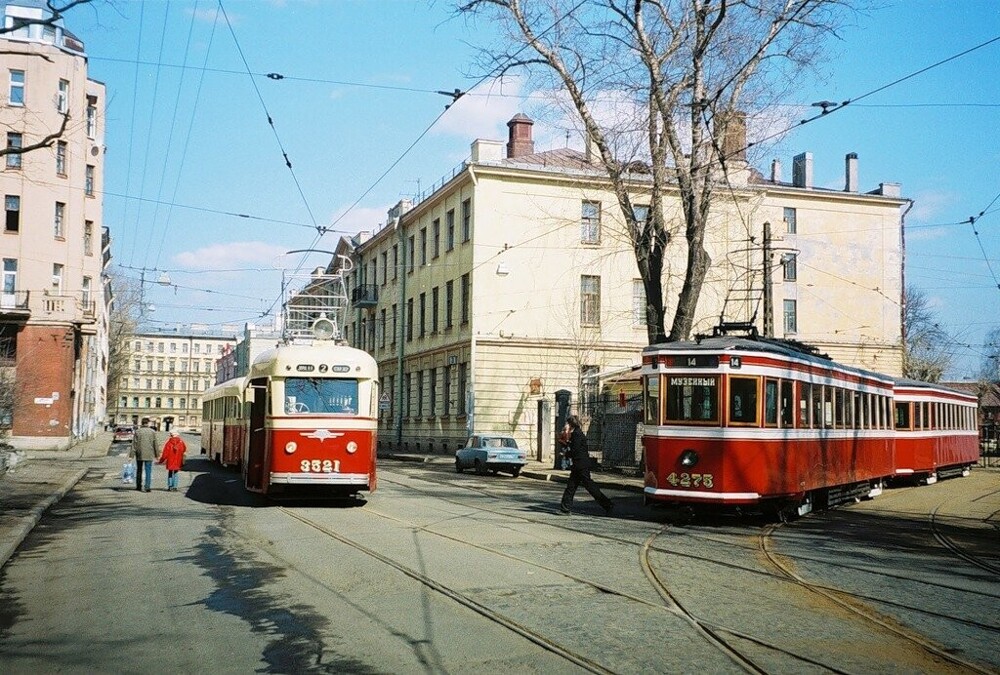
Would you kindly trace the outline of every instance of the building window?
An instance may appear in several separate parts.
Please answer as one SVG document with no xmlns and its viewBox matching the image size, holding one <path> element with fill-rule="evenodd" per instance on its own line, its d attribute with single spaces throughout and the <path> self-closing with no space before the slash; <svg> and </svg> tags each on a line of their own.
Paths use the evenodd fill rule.
<svg viewBox="0 0 1000 675">
<path fill-rule="evenodd" d="M 22 156 L 19 151 L 23 146 L 23 134 L 14 132 L 7 132 L 7 144 L 6 167 L 12 169 L 19 169 L 22 165 Z"/>
<path fill-rule="evenodd" d="M 644 283 L 641 279 L 633 279 L 632 305 L 633 309 L 633 326 L 638 327 L 642 327 L 646 326 L 646 299 Z"/>
<path fill-rule="evenodd" d="M 97 111 L 96 106 L 91 104 L 86 107 L 86 130 L 88 138 L 92 139 L 96 138 L 96 123 Z"/>
<path fill-rule="evenodd" d="M 68 112 L 69 88 L 69 81 L 62 79 L 60 79 L 58 83 L 58 88 L 56 104 L 58 112 L 64 114 Z"/>
<path fill-rule="evenodd" d="M 81 298 L 83 303 L 85 307 L 90 304 L 91 298 L 91 292 L 92 278 L 87 276 L 83 277 L 82 286 Z"/>
<path fill-rule="evenodd" d="M 467 199 L 462 202 L 462 225 L 463 241 L 469 241 L 471 237 L 471 199 Z"/>
<path fill-rule="evenodd" d="M 443 368 L 443 415 L 446 416 L 450 415 L 451 411 L 451 366 L 446 364 Z"/>
<path fill-rule="evenodd" d="M 5 308 L 11 308 L 15 306 L 16 302 L 17 278 L 17 271 L 18 263 L 17 259 L 7 258 L 3 258 L 3 296 L 0 305 Z"/>
<path fill-rule="evenodd" d="M 85 196 L 94 196 L 95 186 L 94 188 L 95 167 L 92 165 L 86 165 L 85 174 Z"/>
<path fill-rule="evenodd" d="M 462 276 L 461 281 L 461 323 L 466 325 L 469 321 L 469 313 L 471 289 L 470 284 L 470 275 L 467 273 Z"/>
<path fill-rule="evenodd" d="M 398 257 L 398 245 L 393 245 L 392 252 L 392 270 L 393 272 L 392 279 L 395 280 L 397 279 L 397 274 L 399 262 Z"/>
<path fill-rule="evenodd" d="M 93 255 L 93 249 L 92 245 L 93 241 L 93 222 L 88 220 L 84 224 L 84 240 L 83 242 L 85 255 Z"/>
<path fill-rule="evenodd" d="M 784 207 L 783 212 L 783 218 L 786 227 L 785 231 L 789 234 L 795 234 L 797 225 L 796 226 L 797 214 L 795 208 Z"/>
<path fill-rule="evenodd" d="M 633 215 L 635 222 L 635 233 L 636 237 L 640 236 L 643 231 L 644 231 L 649 214 L 649 205 L 633 205 Z"/>
<path fill-rule="evenodd" d="M 455 232 L 454 211 L 452 210 L 446 213 L 446 251 L 450 251 L 454 249 L 455 243 Z"/>
<path fill-rule="evenodd" d="M 437 334 L 439 327 L 438 317 L 439 315 L 439 287 L 434 287 L 432 290 L 431 315 L 431 330 L 432 334 Z"/>
<path fill-rule="evenodd" d="M 391 308 L 392 330 L 390 341 L 390 345 L 395 345 L 398 327 L 398 318 L 397 305 L 394 303 Z"/>
<path fill-rule="evenodd" d="M 582 411 L 586 414 L 593 414 L 597 406 L 599 389 L 599 384 L 598 377 L 599 367 L 595 365 L 582 365 L 580 368 L 580 394 Z"/>
<path fill-rule="evenodd" d="M 600 243 L 600 228 L 601 206 L 600 202 L 590 201 L 583 201 L 581 215 L 581 243 Z"/>
<path fill-rule="evenodd" d="M 63 141 L 58 141 L 56 145 L 56 173 L 60 176 L 65 176 L 67 173 L 66 163 L 67 149 L 67 143 Z"/>
<path fill-rule="evenodd" d="M 408 272 L 413 272 L 415 265 L 415 236 L 410 236 L 408 242 L 409 243 L 407 259 L 408 259 Z"/>
<path fill-rule="evenodd" d="M 413 340 L 413 316 L 414 302 L 411 297 L 407 302 L 406 315 L 405 319 L 406 323 L 406 339 L 408 343 Z"/>
<path fill-rule="evenodd" d="M 785 254 L 782 256 L 783 276 L 783 281 L 797 281 L 797 258 L 796 254 Z"/>
<path fill-rule="evenodd" d="M 427 229 L 423 227 L 420 231 L 420 255 L 421 265 L 424 266 L 427 264 Z"/>
<path fill-rule="evenodd" d="M 467 365 L 465 362 L 458 365 L 458 377 L 457 398 L 458 396 L 457 406 L 459 415 L 464 415 L 466 411 Z"/>
<path fill-rule="evenodd" d="M 141 351 L 141 341 L 136 340 L 134 343 L 134 350 L 137 351 Z"/>
<path fill-rule="evenodd" d="M 412 374 L 407 372 L 404 378 L 405 404 L 405 417 L 410 418 L 412 411 L 412 407 L 411 403 L 412 399 Z"/>
<path fill-rule="evenodd" d="M 416 409 L 417 417 L 423 417 L 424 413 L 424 371 L 418 371 L 416 374 L 416 380 L 417 400 Z"/>
<path fill-rule="evenodd" d="M 382 286 L 386 285 L 388 280 L 388 251 L 384 251 L 381 253 L 382 271 Z"/>
<path fill-rule="evenodd" d="M 784 314 L 784 332 L 787 334 L 793 334 L 797 333 L 797 315 L 796 300 L 785 299 L 783 302 Z"/>
<path fill-rule="evenodd" d="M 14 70 L 10 70 L 9 104 L 12 106 L 23 106 L 25 98 L 25 72 L 22 70 Z"/>
<path fill-rule="evenodd" d="M 453 281 L 446 281 L 445 314 L 445 328 L 450 329 L 453 325 L 453 314 L 454 286 Z"/>
<path fill-rule="evenodd" d="M 60 239 L 64 237 L 64 226 L 65 204 L 61 202 L 55 202 L 54 223 L 54 237 Z"/>
<path fill-rule="evenodd" d="M 433 240 L 432 257 L 435 259 L 439 257 L 440 249 L 440 236 L 441 234 L 440 219 L 434 219 L 432 225 L 432 236 Z"/>
<path fill-rule="evenodd" d="M 426 332 L 425 328 L 426 326 L 426 293 L 420 293 L 419 300 L 420 300 L 419 307 L 420 320 L 419 325 L 419 337 L 424 337 Z"/>
<path fill-rule="evenodd" d="M 20 208 L 20 197 L 13 195 L 5 195 L 5 202 L 6 217 L 5 224 L 5 231 L 10 232 L 19 232 Z"/>
<path fill-rule="evenodd" d="M 600 276 L 582 275 L 580 288 L 581 298 L 580 306 L 581 310 L 580 319 L 582 325 L 600 326 Z"/>
<path fill-rule="evenodd" d="M 381 333 L 379 343 L 380 348 L 385 348 L 386 343 L 387 321 L 387 311 L 384 307 L 380 311 L 380 319 L 379 324 L 381 329 Z"/>
<path fill-rule="evenodd" d="M 53 265 L 52 271 L 51 290 L 57 295 L 62 294 L 64 266 L 57 263 Z"/>
</svg>

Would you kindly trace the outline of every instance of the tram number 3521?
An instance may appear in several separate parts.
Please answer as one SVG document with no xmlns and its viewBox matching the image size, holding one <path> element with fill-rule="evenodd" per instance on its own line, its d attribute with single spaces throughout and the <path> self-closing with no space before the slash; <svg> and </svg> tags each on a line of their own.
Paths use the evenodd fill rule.
<svg viewBox="0 0 1000 675">
<path fill-rule="evenodd" d="M 311 472 L 318 473 L 340 473 L 340 460 L 302 460 L 300 467 L 300 471 L 307 473 Z"/>
<path fill-rule="evenodd" d="M 675 487 L 702 487 L 709 489 L 714 488 L 713 478 L 713 474 L 698 474 L 680 473 L 672 472 L 666 477 L 666 481 Z"/>
</svg>

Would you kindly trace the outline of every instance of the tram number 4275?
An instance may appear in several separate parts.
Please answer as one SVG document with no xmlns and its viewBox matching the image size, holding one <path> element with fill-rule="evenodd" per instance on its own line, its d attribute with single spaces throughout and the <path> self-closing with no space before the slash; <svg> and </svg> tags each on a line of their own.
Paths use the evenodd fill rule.
<svg viewBox="0 0 1000 675">
<path fill-rule="evenodd" d="M 672 472 L 666 477 L 666 481 L 675 487 L 679 486 L 684 488 L 693 487 L 695 488 L 700 487 L 710 489 L 714 487 L 713 478 L 713 474 L 698 474 L 680 473 Z"/>
<path fill-rule="evenodd" d="M 340 460 L 302 460 L 300 466 L 301 471 L 307 473 L 311 472 L 320 473 L 338 473 L 340 470 Z"/>
</svg>

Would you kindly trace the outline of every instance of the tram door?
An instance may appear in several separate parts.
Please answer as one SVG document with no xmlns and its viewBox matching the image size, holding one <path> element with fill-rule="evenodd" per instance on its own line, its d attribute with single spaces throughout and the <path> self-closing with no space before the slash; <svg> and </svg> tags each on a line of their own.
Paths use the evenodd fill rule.
<svg viewBox="0 0 1000 675">
<path fill-rule="evenodd" d="M 250 489 L 259 490 L 263 488 L 264 482 L 263 478 L 267 437 L 265 422 L 269 402 L 267 378 L 259 378 L 251 381 L 250 387 L 253 397 L 252 403 L 250 404 L 248 449 L 246 467 L 246 487 Z"/>
</svg>

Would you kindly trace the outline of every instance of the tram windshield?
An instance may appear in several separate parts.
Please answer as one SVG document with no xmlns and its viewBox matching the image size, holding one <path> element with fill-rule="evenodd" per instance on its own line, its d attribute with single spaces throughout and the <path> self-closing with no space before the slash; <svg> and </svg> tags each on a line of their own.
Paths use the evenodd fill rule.
<svg viewBox="0 0 1000 675">
<path fill-rule="evenodd" d="M 697 423 L 718 422 L 719 418 L 718 401 L 718 382 L 716 377 L 712 376 L 697 377 L 687 376 L 669 376 L 667 380 L 667 391 L 666 422 L 693 422 Z"/>
<path fill-rule="evenodd" d="M 289 378 L 284 381 L 286 414 L 327 414 L 331 413 L 358 414 L 358 381 L 350 379 L 312 378 Z"/>
</svg>

